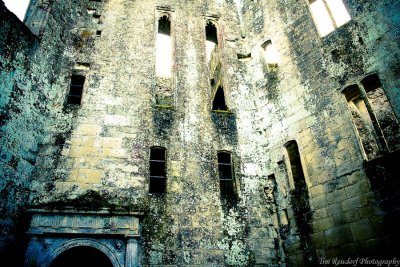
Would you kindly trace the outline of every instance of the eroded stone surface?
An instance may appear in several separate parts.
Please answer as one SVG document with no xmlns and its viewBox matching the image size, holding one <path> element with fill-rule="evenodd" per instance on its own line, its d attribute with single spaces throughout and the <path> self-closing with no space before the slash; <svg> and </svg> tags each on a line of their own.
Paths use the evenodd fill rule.
<svg viewBox="0 0 400 267">
<path fill-rule="evenodd" d="M 4 253 L 14 250 L 26 228 L 23 215 L 27 204 L 45 207 L 108 208 L 144 212 L 141 228 L 142 266 L 166 265 L 265 266 L 284 263 L 303 265 L 316 258 L 367 255 L 379 251 L 388 233 L 383 230 L 383 211 L 396 218 L 396 205 L 379 206 L 381 187 L 372 190 L 364 168 L 363 148 L 343 91 L 348 85 L 357 84 L 370 73 L 378 74 L 387 98 L 379 98 L 378 90 L 368 96 L 377 105 L 391 110 L 390 123 L 395 125 L 400 114 L 399 78 L 399 3 L 387 0 L 372 4 L 367 1 L 344 1 L 353 19 L 324 38 L 319 37 L 306 1 L 245 0 L 239 1 L 185 1 L 163 0 L 130 1 L 126 0 L 91 1 L 32 1 L 26 22 L 33 34 L 1 5 L 0 73 L 1 145 L 1 242 Z M 171 13 L 171 37 L 173 41 L 173 77 L 169 81 L 155 77 L 157 20 L 163 12 Z M 166 147 L 167 185 L 166 194 L 149 194 L 149 150 L 155 146 Z M 220 196 L 217 151 L 231 151 L 237 198 L 228 199 Z M 298 143 L 306 190 L 297 193 L 285 146 L 291 139 Z M 81 104 L 77 106 L 66 104 L 71 74 L 86 76 Z M 209 18 L 218 26 L 218 47 L 209 66 L 206 59 L 205 30 Z M 278 65 L 266 65 L 262 45 L 269 39 L 279 53 Z M 219 85 L 223 86 L 227 111 L 212 111 L 213 98 Z M 297 218 L 300 203 L 306 203 L 310 211 L 304 222 Z M 387 141 L 396 143 L 395 127 L 389 126 Z M 375 180 L 379 173 L 368 165 L 368 172 Z M 385 203 L 395 203 L 396 197 L 385 197 Z M 308 196 L 305 200 L 293 196 Z"/>
</svg>

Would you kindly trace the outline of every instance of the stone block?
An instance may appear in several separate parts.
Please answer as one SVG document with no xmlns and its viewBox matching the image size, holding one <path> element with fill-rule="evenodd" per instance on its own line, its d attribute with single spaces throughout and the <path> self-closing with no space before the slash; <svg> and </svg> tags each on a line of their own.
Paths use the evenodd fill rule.
<svg viewBox="0 0 400 267">
<path fill-rule="evenodd" d="M 342 225 L 344 226 L 339 226 L 328 229 L 324 232 L 324 234 L 327 246 L 329 248 L 335 247 L 349 243 L 351 243 L 353 239 L 352 232 L 349 225 Z"/>
<path fill-rule="evenodd" d="M 326 197 L 325 195 L 321 195 L 316 197 L 311 198 L 310 203 L 314 209 L 318 209 L 322 208 L 326 206 Z"/>
<path fill-rule="evenodd" d="M 358 196 L 351 198 L 341 202 L 341 205 L 342 211 L 348 211 L 348 210 L 360 208 L 368 204 L 367 199 L 364 197 L 366 196 Z"/>
<path fill-rule="evenodd" d="M 74 136 L 94 136 L 100 133 L 102 128 L 101 125 L 93 124 L 80 124 L 76 130 L 74 134 Z"/>
<path fill-rule="evenodd" d="M 122 148 L 112 148 L 106 147 L 102 149 L 102 156 L 109 157 L 121 158 L 125 158 L 127 157 L 126 152 L 126 150 Z"/>
<path fill-rule="evenodd" d="M 122 144 L 122 138 L 114 137 L 102 137 L 100 140 L 100 146 L 108 148 L 121 148 Z"/>
<path fill-rule="evenodd" d="M 318 231 L 322 231 L 335 227 L 335 221 L 333 217 L 328 217 L 314 222 L 315 229 Z"/>
<path fill-rule="evenodd" d="M 350 185 L 349 186 L 345 188 L 348 198 L 350 198 L 367 193 L 371 191 L 370 187 L 366 180 L 365 179 L 363 180 L 357 182 L 357 183 Z"/>
<path fill-rule="evenodd" d="M 332 204 L 340 202 L 346 199 L 347 199 L 346 191 L 343 189 L 339 189 L 337 190 L 327 194 L 326 197 L 328 204 Z"/>
<path fill-rule="evenodd" d="M 86 157 L 86 156 L 94 154 L 96 151 L 94 147 L 90 146 L 75 146 L 71 147 L 69 152 L 69 156 L 75 158 L 79 158 Z"/>
<path fill-rule="evenodd" d="M 321 195 L 325 193 L 325 189 L 323 185 L 316 185 L 318 186 L 314 186 L 309 188 L 311 196 L 314 197 Z"/>
<path fill-rule="evenodd" d="M 342 212 L 341 203 L 334 203 L 336 204 L 332 204 L 326 207 L 326 209 L 328 216 L 332 216 L 334 215 Z"/>
<path fill-rule="evenodd" d="M 358 241 L 370 239 L 376 236 L 371 223 L 368 219 L 364 219 L 356 222 L 350 223 L 351 231 L 355 241 Z"/>
<path fill-rule="evenodd" d="M 313 247 L 318 248 L 324 248 L 326 244 L 325 242 L 325 238 L 324 233 L 323 231 L 320 232 L 311 234 L 311 239 L 313 246 Z"/>
<path fill-rule="evenodd" d="M 89 184 L 96 183 L 101 183 L 101 179 L 103 175 L 103 171 L 99 170 L 91 169 L 80 169 L 79 172 L 77 180 L 77 182 L 86 183 L 91 183 Z"/>
<path fill-rule="evenodd" d="M 129 123 L 129 119 L 127 116 L 117 115 L 106 115 L 104 119 L 104 123 L 105 125 L 118 126 L 127 126 L 131 123 Z"/>
<path fill-rule="evenodd" d="M 319 220 L 327 217 L 328 215 L 326 209 L 327 208 L 323 208 L 315 210 L 313 212 L 313 219 L 315 220 Z"/>
<path fill-rule="evenodd" d="M 169 167 L 171 176 L 175 176 L 177 177 L 181 176 L 181 161 L 170 161 L 169 165 L 168 165 Z"/>
</svg>

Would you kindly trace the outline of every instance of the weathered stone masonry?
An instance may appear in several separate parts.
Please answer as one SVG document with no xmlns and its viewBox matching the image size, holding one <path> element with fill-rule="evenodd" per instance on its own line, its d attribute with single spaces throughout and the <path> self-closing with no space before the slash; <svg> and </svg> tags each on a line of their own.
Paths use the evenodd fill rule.
<svg viewBox="0 0 400 267">
<path fill-rule="evenodd" d="M 399 221 L 398 166 L 400 99 L 399 53 L 400 5 L 399 1 L 343 1 L 351 17 L 350 21 L 323 37 L 319 34 L 311 13 L 309 1 L 243 0 L 239 1 L 109 0 L 62 1 L 36 0 L 31 2 L 24 25 L 0 3 L 0 117 L 1 170 L 0 191 L 0 250 L 6 266 L 50 266 L 81 249 L 93 248 L 109 259 L 111 266 L 267 266 L 275 265 L 310 266 L 322 258 L 343 257 L 390 257 L 396 255 L 395 242 L 400 235 L 395 222 Z M 156 77 L 158 31 L 170 36 L 172 65 L 170 77 Z M 206 39 L 215 44 L 208 61 Z M 151 189 L 152 179 L 159 179 L 156 188 Z"/>
</svg>

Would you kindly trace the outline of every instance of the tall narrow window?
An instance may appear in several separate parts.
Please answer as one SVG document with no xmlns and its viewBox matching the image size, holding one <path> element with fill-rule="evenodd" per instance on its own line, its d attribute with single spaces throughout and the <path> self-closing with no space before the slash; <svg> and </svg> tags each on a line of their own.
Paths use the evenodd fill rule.
<svg viewBox="0 0 400 267">
<path fill-rule="evenodd" d="M 156 73 L 158 77 L 167 77 L 167 78 L 171 77 L 172 61 L 172 52 L 171 29 L 171 24 L 170 19 L 167 15 L 163 15 L 158 22 L 158 30 L 156 48 L 157 46 L 156 63 Z"/>
<path fill-rule="evenodd" d="M 175 103 L 175 95 L 174 82 L 172 73 L 173 57 L 173 45 L 171 31 L 171 13 L 159 10 L 157 28 L 158 28 L 156 42 L 156 89 L 154 93 L 154 97 L 156 105 L 173 107 Z"/>
<path fill-rule="evenodd" d="M 301 188 L 306 186 L 305 178 L 301 162 L 300 154 L 298 148 L 297 142 L 293 140 L 289 141 L 286 145 L 287 154 L 289 158 L 290 168 L 292 176 L 293 182 L 295 188 Z"/>
<path fill-rule="evenodd" d="M 226 196 L 234 196 L 235 194 L 235 185 L 233 176 L 232 171 L 233 166 L 231 156 L 232 155 L 228 152 L 218 152 L 218 165 L 220 184 L 220 189 L 221 195 Z"/>
<path fill-rule="evenodd" d="M 268 40 L 262 45 L 265 63 L 269 66 L 277 66 L 279 59 L 279 55 L 275 47 L 270 40 Z"/>
<path fill-rule="evenodd" d="M 291 202 L 297 227 L 301 242 L 301 247 L 305 256 L 303 266 L 313 266 L 316 258 L 316 253 L 314 248 L 309 244 L 312 244 L 311 239 L 311 235 L 312 231 L 310 222 L 312 218 L 312 214 L 310 206 L 308 188 L 306 182 L 301 160 L 299 149 L 296 141 L 292 140 L 285 145 L 289 162 L 293 184 L 293 188 L 291 191 Z"/>
<path fill-rule="evenodd" d="M 217 30 L 217 29 L 213 23 L 209 21 L 207 24 L 205 29 L 206 33 L 206 48 L 207 58 L 207 62 L 210 62 L 213 52 L 217 50 L 218 41 Z"/>
<path fill-rule="evenodd" d="M 222 87 L 219 87 L 216 92 L 215 97 L 214 95 L 213 105 L 212 109 L 214 110 L 218 110 L 227 111 L 228 109 L 228 108 L 225 101 L 224 91 Z"/>
<path fill-rule="evenodd" d="M 85 81 L 85 77 L 80 75 L 72 75 L 70 84 L 70 88 L 67 100 L 67 104 L 77 104 L 77 105 L 81 104 L 81 101 L 84 83 Z"/>
<path fill-rule="evenodd" d="M 150 150 L 150 181 L 149 192 L 152 193 L 165 193 L 166 189 L 166 157 L 165 148 L 159 147 L 152 147 Z"/>
<path fill-rule="evenodd" d="M 392 151 L 400 149 L 400 129 L 398 120 L 385 93 L 381 82 L 377 74 L 373 74 L 364 78 L 361 82 L 365 90 L 368 102 L 371 107 L 371 112 L 373 112 L 379 125 L 378 125 L 384 137 L 388 150 Z"/>
<path fill-rule="evenodd" d="M 343 90 L 347 100 L 349 109 L 351 112 L 354 125 L 357 131 L 358 137 L 362 146 L 366 159 L 372 159 L 377 157 L 388 151 L 393 151 L 400 148 L 400 132 L 399 123 L 396 117 L 385 93 L 378 75 L 372 74 L 363 79 L 360 86 L 356 85 L 352 85 Z"/>
<path fill-rule="evenodd" d="M 378 156 L 382 155 L 383 149 L 379 136 L 379 132 L 376 132 L 373 119 L 370 115 L 366 102 L 365 102 L 360 89 L 357 85 L 353 85 L 346 88 L 343 92 L 345 95 L 347 100 L 348 106 L 352 116 L 352 119 L 362 146 L 366 159 L 372 159 Z"/>
<path fill-rule="evenodd" d="M 351 20 L 351 18 L 342 0 L 309 0 L 310 7 L 312 15 L 319 32 L 321 36 L 326 36 L 336 28 L 341 26 Z"/>
</svg>

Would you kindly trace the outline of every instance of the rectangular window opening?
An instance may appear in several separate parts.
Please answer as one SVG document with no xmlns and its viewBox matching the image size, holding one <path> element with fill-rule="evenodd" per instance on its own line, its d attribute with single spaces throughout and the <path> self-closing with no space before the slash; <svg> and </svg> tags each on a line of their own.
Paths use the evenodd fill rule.
<svg viewBox="0 0 400 267">
<path fill-rule="evenodd" d="M 156 147 L 150 149 L 150 179 L 149 192 L 152 193 L 165 193 L 166 191 L 166 164 L 165 149 L 163 148 Z"/>
<path fill-rule="evenodd" d="M 220 187 L 220 191 L 222 196 L 235 196 L 236 194 L 235 185 L 233 177 L 232 170 L 233 166 L 232 165 L 231 154 L 227 152 L 219 152 L 218 155 L 218 167 L 219 173 Z"/>
<path fill-rule="evenodd" d="M 306 188 L 306 183 L 304 174 L 302 166 L 301 159 L 297 143 L 296 141 L 291 141 L 286 144 L 286 146 L 287 154 L 289 158 L 290 168 L 293 181 L 295 189 L 302 188 Z"/>
<path fill-rule="evenodd" d="M 333 31 L 337 28 L 345 24 L 351 20 L 350 14 L 347 10 L 346 6 L 344 5 L 343 0 L 309 0 L 310 8 L 313 18 L 319 32 L 322 37 L 327 35 Z"/>
<path fill-rule="evenodd" d="M 72 75 L 70 84 L 70 88 L 69 93 L 67 99 L 67 104 L 69 104 L 80 105 L 82 96 L 84 83 L 85 81 L 85 77 L 80 75 Z"/>
</svg>

